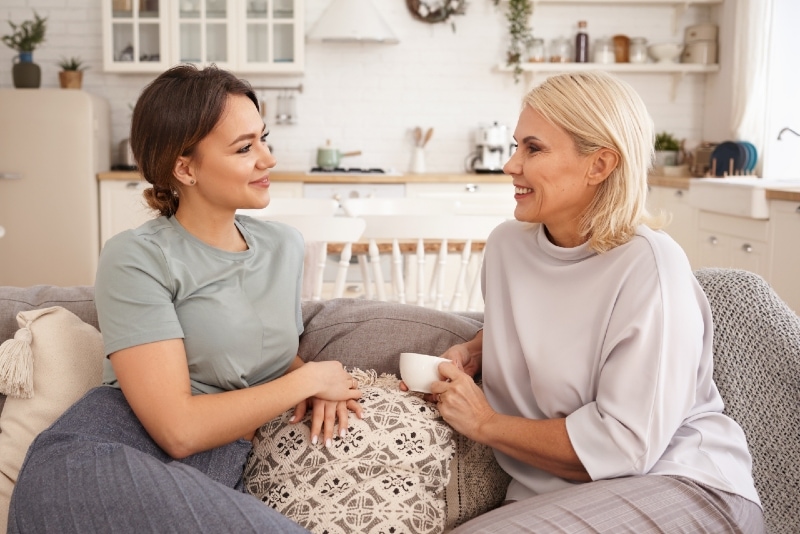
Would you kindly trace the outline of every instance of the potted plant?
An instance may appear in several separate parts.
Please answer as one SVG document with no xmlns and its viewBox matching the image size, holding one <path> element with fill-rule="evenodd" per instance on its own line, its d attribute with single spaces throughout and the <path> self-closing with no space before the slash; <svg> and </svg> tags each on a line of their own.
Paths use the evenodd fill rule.
<svg viewBox="0 0 800 534">
<path fill-rule="evenodd" d="M 81 89 L 82 83 L 83 71 L 89 67 L 83 65 L 83 62 L 80 57 L 73 57 L 68 58 L 62 58 L 58 63 L 62 70 L 59 74 L 59 80 L 62 88 L 72 88 Z"/>
<path fill-rule="evenodd" d="M 514 68 L 514 78 L 515 82 L 519 82 L 519 77 L 522 72 L 521 63 L 523 54 L 528 48 L 533 40 L 532 30 L 529 25 L 529 19 L 533 12 L 533 0 L 508 0 L 508 4 L 505 17 L 508 23 L 509 42 L 506 54 L 506 65 Z M 493 0 L 495 5 L 499 5 L 499 0 Z"/>
<path fill-rule="evenodd" d="M 15 88 L 39 88 L 41 81 L 41 68 L 33 62 L 33 51 L 45 40 L 46 24 L 47 18 L 40 17 L 34 9 L 34 19 L 25 21 L 20 24 L 16 24 L 9 19 L 8 23 L 13 32 L 2 37 L 3 43 L 18 52 L 12 70 L 12 75 Z"/>
<path fill-rule="evenodd" d="M 674 166 L 678 165 L 678 155 L 681 148 L 681 143 L 671 134 L 667 132 L 661 132 L 656 135 L 654 144 L 655 156 L 655 163 L 656 167 Z"/>
</svg>

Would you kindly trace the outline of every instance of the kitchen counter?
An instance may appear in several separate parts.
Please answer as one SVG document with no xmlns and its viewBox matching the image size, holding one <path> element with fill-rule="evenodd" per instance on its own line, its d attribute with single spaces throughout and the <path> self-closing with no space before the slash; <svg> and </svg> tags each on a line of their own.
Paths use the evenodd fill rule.
<svg viewBox="0 0 800 534">
<path fill-rule="evenodd" d="M 779 188 L 775 189 L 767 188 L 765 192 L 767 200 L 783 200 L 796 202 L 800 202 L 800 184 L 796 187 L 790 188 Z"/>
<path fill-rule="evenodd" d="M 272 171 L 269 178 L 273 182 L 335 183 L 470 183 L 496 183 L 511 184 L 511 178 L 504 174 L 435 173 L 394 175 L 374 174 L 337 174 L 329 173 L 309 174 L 303 171 Z M 97 174 L 97 180 L 137 181 L 142 179 L 140 174 L 135 171 L 110 171 Z"/>
</svg>

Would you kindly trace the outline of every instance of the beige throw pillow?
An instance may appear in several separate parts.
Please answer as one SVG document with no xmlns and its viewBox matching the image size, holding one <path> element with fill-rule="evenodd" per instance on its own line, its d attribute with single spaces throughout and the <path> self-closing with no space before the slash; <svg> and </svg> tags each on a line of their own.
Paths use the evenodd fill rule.
<svg viewBox="0 0 800 534">
<path fill-rule="evenodd" d="M 71 405 L 87 391 L 101 383 L 104 349 L 101 335 L 96 328 L 84 322 L 72 313 L 61 307 L 51 307 L 18 313 L 17 318 L 20 328 L 27 324 L 31 334 L 31 349 L 33 353 L 33 397 L 26 399 L 7 397 L 0 418 L 0 532 L 5 532 L 9 500 L 21 466 L 30 443 L 40 432 L 48 427 Z"/>
<path fill-rule="evenodd" d="M 365 416 L 361 421 L 351 414 L 347 437 L 334 439 L 331 448 L 310 444 L 309 418 L 298 424 L 289 424 L 290 410 L 259 429 L 255 446 L 245 469 L 244 480 L 247 491 L 316 534 L 412 532 L 418 534 L 443 532 L 502 503 L 509 479 L 496 463 L 490 449 L 459 436 L 443 420 L 434 405 L 423 400 L 419 394 L 401 392 L 397 376 L 355 369 L 350 372 L 359 379 Z"/>
</svg>

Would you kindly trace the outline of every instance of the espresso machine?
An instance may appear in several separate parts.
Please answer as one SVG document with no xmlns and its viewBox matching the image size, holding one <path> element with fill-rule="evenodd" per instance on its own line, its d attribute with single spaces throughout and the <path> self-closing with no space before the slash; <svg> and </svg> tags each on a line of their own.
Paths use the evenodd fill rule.
<svg viewBox="0 0 800 534">
<path fill-rule="evenodd" d="M 474 140 L 476 148 L 468 157 L 467 166 L 468 170 L 477 173 L 503 173 L 502 168 L 511 155 L 512 145 L 510 133 L 508 127 L 495 122 L 488 126 L 482 126 L 477 129 Z"/>
</svg>

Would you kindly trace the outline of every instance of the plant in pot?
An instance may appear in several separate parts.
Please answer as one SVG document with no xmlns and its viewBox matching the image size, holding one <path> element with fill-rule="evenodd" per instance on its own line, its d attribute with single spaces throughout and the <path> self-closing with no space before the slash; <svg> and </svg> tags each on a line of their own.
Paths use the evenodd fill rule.
<svg viewBox="0 0 800 534">
<path fill-rule="evenodd" d="M 83 71 L 89 67 L 83 65 L 83 62 L 80 57 L 63 58 L 63 57 L 58 63 L 62 70 L 59 74 L 60 87 L 65 88 L 73 88 L 80 89 L 82 86 Z"/>
<path fill-rule="evenodd" d="M 661 132 L 656 135 L 654 144 L 655 156 L 655 167 L 675 166 L 678 165 L 678 155 L 681 148 L 681 143 L 671 134 L 667 132 Z"/>
<path fill-rule="evenodd" d="M 33 62 L 33 52 L 45 39 L 47 17 L 40 17 L 34 9 L 34 19 L 17 24 L 9 20 L 8 23 L 13 32 L 2 37 L 3 43 L 19 53 L 14 59 L 14 64 L 12 68 L 13 85 L 18 88 L 38 88 L 41 83 L 41 68 Z"/>
<path fill-rule="evenodd" d="M 529 20 L 533 12 L 533 6 L 534 0 L 508 0 L 508 3 L 505 16 L 508 23 L 509 42 L 506 54 L 506 65 L 513 68 L 515 82 L 519 82 L 519 77 L 522 72 L 521 63 L 523 54 L 529 47 L 533 40 L 532 30 L 529 25 Z M 493 0 L 495 5 L 499 5 L 499 0 Z"/>
</svg>

